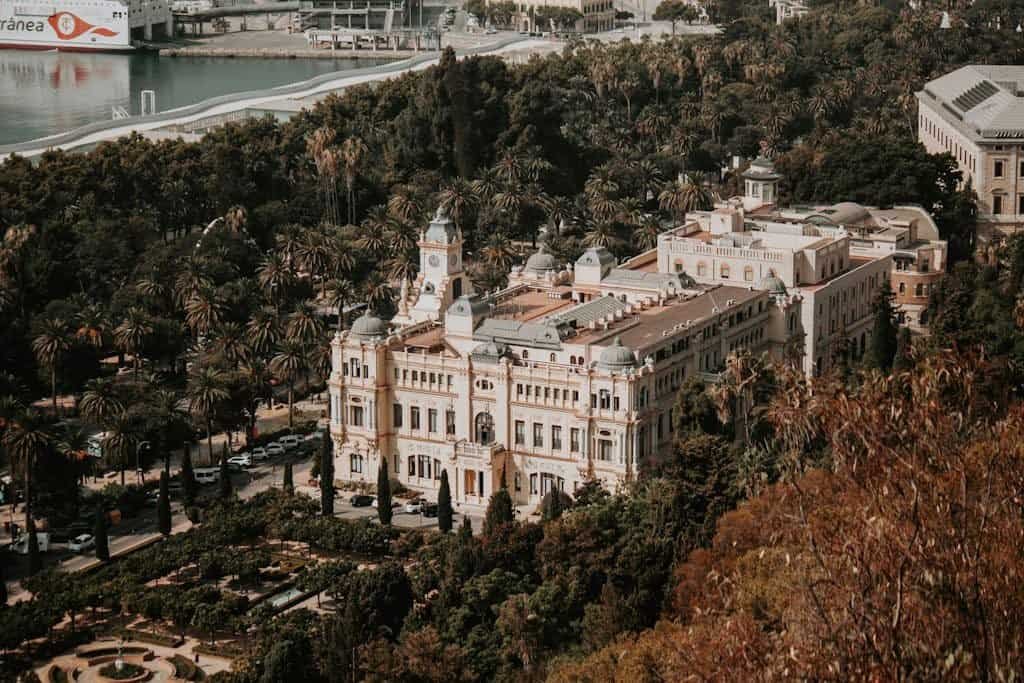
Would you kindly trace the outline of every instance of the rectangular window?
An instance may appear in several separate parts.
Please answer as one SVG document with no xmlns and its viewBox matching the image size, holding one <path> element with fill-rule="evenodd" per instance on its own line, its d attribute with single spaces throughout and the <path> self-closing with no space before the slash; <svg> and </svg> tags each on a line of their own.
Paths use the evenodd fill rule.
<svg viewBox="0 0 1024 683">
<path fill-rule="evenodd" d="M 1018 214 L 1024 214 L 1024 195 L 1018 195 Z"/>
<path fill-rule="evenodd" d="M 517 493 L 521 491 L 521 475 L 518 471 L 514 473 L 514 489 Z"/>
<path fill-rule="evenodd" d="M 570 428 L 570 448 L 571 452 L 576 453 L 580 452 L 580 429 L 576 428 Z"/>
<path fill-rule="evenodd" d="M 363 426 L 363 408 L 360 406 L 351 406 L 351 419 L 350 424 L 353 426 L 359 427 Z"/>
<path fill-rule="evenodd" d="M 561 438 L 562 430 L 561 426 L 552 426 L 552 444 L 551 446 L 553 450 L 562 450 L 562 442 Z"/>
<path fill-rule="evenodd" d="M 579 392 L 575 390 L 573 391 L 572 392 L 572 401 L 574 402 L 578 402 L 579 400 Z"/>
<path fill-rule="evenodd" d="M 415 456 L 408 456 L 408 475 L 410 478 L 416 476 L 416 460 Z"/>
<path fill-rule="evenodd" d="M 515 445 L 525 445 L 525 425 L 524 421 L 517 420 L 514 424 L 514 437 Z"/>
<path fill-rule="evenodd" d="M 538 490 L 537 482 L 538 482 L 538 474 L 531 474 L 529 479 L 530 483 L 530 495 L 536 495 Z"/>
<path fill-rule="evenodd" d="M 438 430 L 438 413 L 436 409 L 428 409 L 428 431 L 431 433 L 436 433 Z"/>
<path fill-rule="evenodd" d="M 410 407 L 410 423 L 411 429 L 416 430 L 420 430 L 420 411 L 419 407 Z"/>
<path fill-rule="evenodd" d="M 455 410 L 446 410 L 446 435 L 454 435 L 456 431 L 455 420 Z"/>
<path fill-rule="evenodd" d="M 992 211 L 993 215 L 1000 215 L 1002 212 L 1002 196 L 996 195 L 993 198 L 993 207 Z"/>
<path fill-rule="evenodd" d="M 618 396 L 614 396 L 613 399 L 613 410 L 618 411 L 620 408 L 620 400 Z"/>
<path fill-rule="evenodd" d="M 598 406 L 598 401 L 597 394 L 596 394 L 591 393 L 591 408 L 595 410 Z"/>
<path fill-rule="evenodd" d="M 401 404 L 395 403 L 393 406 L 393 425 L 396 429 L 403 427 L 403 408 Z"/>
<path fill-rule="evenodd" d="M 600 390 L 600 409 L 609 409 L 611 406 L 611 397 L 610 393 L 606 390 Z"/>
<path fill-rule="evenodd" d="M 543 447 L 543 425 L 539 423 L 533 423 L 533 447 L 538 448 Z"/>
<path fill-rule="evenodd" d="M 395 454 L 393 459 L 394 461 L 394 474 L 396 475 L 400 474 L 400 456 L 397 454 Z"/>
<path fill-rule="evenodd" d="M 355 453 L 350 455 L 350 471 L 353 473 L 362 473 L 363 469 L 363 456 Z"/>
<path fill-rule="evenodd" d="M 478 487 L 480 496 L 485 496 L 485 488 L 484 471 L 479 471 L 478 474 Z"/>
<path fill-rule="evenodd" d="M 523 395 L 523 385 L 517 383 L 516 388 L 516 392 L 518 397 L 522 397 Z"/>
<path fill-rule="evenodd" d="M 604 461 L 611 461 L 612 457 L 613 441 L 605 439 L 600 439 L 598 442 L 598 459 Z"/>
<path fill-rule="evenodd" d="M 1004 161 L 998 160 L 994 162 L 994 172 L 993 174 L 995 178 L 1002 178 L 1004 174 Z"/>
<path fill-rule="evenodd" d="M 434 480 L 440 480 L 441 476 L 441 465 L 439 459 L 434 459 L 433 463 L 434 467 Z"/>
</svg>

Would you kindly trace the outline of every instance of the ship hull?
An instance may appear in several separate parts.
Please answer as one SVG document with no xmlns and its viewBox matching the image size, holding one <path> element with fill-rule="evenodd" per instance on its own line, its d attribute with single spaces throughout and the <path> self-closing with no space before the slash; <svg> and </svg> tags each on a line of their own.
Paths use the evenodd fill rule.
<svg viewBox="0 0 1024 683">
<path fill-rule="evenodd" d="M 130 45 L 126 46 L 92 46 L 83 44 L 45 43 L 10 42 L 0 40 L 0 50 L 16 50 L 49 52 L 49 51 L 95 53 L 126 53 L 135 52 L 136 48 Z"/>
<path fill-rule="evenodd" d="M 0 0 L 0 49 L 16 49 L 45 51 L 98 52 L 124 52 L 133 50 L 128 17 L 130 7 L 122 0 Z"/>
</svg>

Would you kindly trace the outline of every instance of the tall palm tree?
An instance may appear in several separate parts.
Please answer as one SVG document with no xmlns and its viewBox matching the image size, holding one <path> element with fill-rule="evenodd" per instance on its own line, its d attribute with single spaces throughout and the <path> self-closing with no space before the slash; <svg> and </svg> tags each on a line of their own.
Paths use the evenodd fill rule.
<svg viewBox="0 0 1024 683">
<path fill-rule="evenodd" d="M 256 311 L 246 326 L 246 339 L 253 352 L 258 356 L 262 357 L 268 355 L 282 337 L 283 331 L 277 310 L 270 307 L 263 307 Z"/>
<path fill-rule="evenodd" d="M 587 247 L 602 247 L 611 250 L 618 248 L 622 243 L 613 223 L 599 220 L 592 222 L 583 239 L 582 244 Z"/>
<path fill-rule="evenodd" d="M 395 219 L 388 214 L 385 206 L 375 206 L 369 210 L 361 225 L 362 231 L 355 243 L 356 247 L 366 252 L 373 257 L 378 257 L 387 250 L 389 243 L 389 234 Z"/>
<path fill-rule="evenodd" d="M 229 393 L 227 389 L 227 377 L 223 372 L 213 367 L 206 366 L 201 368 L 190 377 L 186 391 L 190 411 L 195 418 L 202 421 L 206 428 L 209 457 L 212 463 L 213 456 L 212 437 L 213 424 L 223 403 L 229 399 Z"/>
<path fill-rule="evenodd" d="M 98 425 L 104 425 L 125 410 L 125 405 L 117 390 L 117 386 L 112 379 L 96 379 L 89 383 L 81 401 L 79 407 L 83 416 Z"/>
<path fill-rule="evenodd" d="M 392 197 L 388 200 L 387 209 L 388 213 L 396 219 L 415 224 L 421 220 L 425 210 L 423 203 L 411 187 L 403 185 L 392 189 Z"/>
<path fill-rule="evenodd" d="M 34 535 L 35 527 L 32 511 L 32 479 L 34 467 L 39 457 L 52 447 L 54 439 L 48 422 L 35 412 L 27 411 L 14 417 L 4 432 L 3 443 L 12 460 L 20 464 L 24 478 L 24 487 L 26 530 L 30 536 Z M 30 563 L 29 572 L 34 574 L 40 569 L 38 553 L 30 553 Z"/>
<path fill-rule="evenodd" d="M 68 425 L 57 434 L 56 447 L 58 451 L 68 462 L 73 464 L 79 477 L 80 482 L 84 479 L 90 461 L 89 448 L 89 435 L 87 431 L 79 427 L 75 427 Z"/>
<path fill-rule="evenodd" d="M 287 259 L 277 252 L 271 252 L 263 260 L 257 270 L 257 279 L 266 299 L 278 309 L 284 300 L 295 281 L 295 274 L 292 266 Z"/>
<path fill-rule="evenodd" d="M 114 329 L 114 341 L 118 348 L 125 354 L 130 354 L 133 358 L 133 367 L 136 380 L 141 364 L 140 355 L 148 338 L 153 332 L 154 328 L 151 319 L 141 308 L 131 307 L 126 314 L 125 319 Z"/>
<path fill-rule="evenodd" d="M 258 413 L 258 404 L 260 399 L 265 399 L 271 402 L 273 387 L 272 381 L 273 377 L 270 369 L 264 361 L 258 358 L 251 358 L 242 363 L 238 370 L 238 378 L 241 383 L 248 422 L 246 437 L 247 445 L 254 436 Z"/>
<path fill-rule="evenodd" d="M 505 272 L 510 270 L 516 255 L 511 243 L 507 237 L 501 233 L 493 233 L 488 237 L 487 241 L 480 250 L 479 255 L 482 261 L 492 268 Z"/>
<path fill-rule="evenodd" d="M 711 195 L 698 177 L 692 174 L 686 174 L 660 193 L 659 202 L 662 209 L 670 212 L 680 222 L 685 219 L 686 212 L 698 210 L 707 210 L 711 208 Z"/>
<path fill-rule="evenodd" d="M 337 324 L 337 332 L 344 330 L 345 323 L 344 316 L 344 307 L 354 296 L 354 286 L 352 282 L 344 278 L 334 278 L 326 284 L 324 301 L 326 304 L 336 308 L 338 317 Z"/>
<path fill-rule="evenodd" d="M 196 335 L 203 335 L 207 334 L 220 323 L 225 312 L 225 308 L 218 295 L 213 289 L 204 289 L 187 301 L 185 308 L 185 319 L 186 323 Z"/>
<path fill-rule="evenodd" d="M 307 141 L 307 153 L 313 161 L 316 169 L 324 204 L 323 216 L 325 220 L 336 225 L 339 221 L 339 217 L 337 197 L 337 178 L 339 167 L 339 161 L 337 151 L 332 147 L 336 139 L 336 131 L 325 126 L 316 130 Z"/>
<path fill-rule="evenodd" d="M 294 394 L 295 382 L 307 366 L 307 359 L 304 347 L 298 340 L 287 338 L 281 344 L 278 352 L 272 359 L 270 365 L 271 370 L 277 379 L 288 384 L 288 405 L 289 427 L 294 427 Z"/>
<path fill-rule="evenodd" d="M 462 222 L 466 215 L 477 203 L 477 197 L 473 190 L 472 184 L 462 177 L 457 177 L 438 194 L 439 206 L 451 217 L 457 228 L 462 229 Z"/>
<path fill-rule="evenodd" d="M 378 311 L 386 310 L 393 300 L 393 291 L 388 281 L 376 274 L 370 277 L 364 284 L 364 288 L 367 304 L 370 309 Z"/>
<path fill-rule="evenodd" d="M 41 366 L 49 370 L 51 383 L 51 392 L 54 415 L 57 415 L 57 375 L 59 366 L 71 349 L 72 345 L 71 341 L 72 337 L 70 326 L 63 318 L 44 318 L 38 325 L 38 331 L 32 342 L 32 347 L 37 360 Z"/>
<path fill-rule="evenodd" d="M 389 249 L 393 255 L 397 252 L 416 251 L 419 238 L 419 232 L 412 224 L 402 221 L 393 221 L 388 231 L 387 235 L 389 242 Z"/>
<path fill-rule="evenodd" d="M 344 170 L 344 179 L 346 185 L 349 223 L 355 223 L 356 217 L 354 186 L 365 156 L 369 151 L 360 137 L 349 137 L 342 144 L 340 154 Z"/>
<path fill-rule="evenodd" d="M 138 421 L 135 416 L 127 411 L 123 411 L 112 418 L 106 425 L 106 435 L 102 442 L 104 456 L 109 464 L 117 466 L 120 472 L 120 485 L 125 486 L 125 471 L 132 455 L 136 450 L 140 441 Z"/>
<path fill-rule="evenodd" d="M 249 356 L 251 350 L 246 340 L 246 330 L 240 323 L 229 321 L 218 326 L 215 331 L 213 343 L 213 351 L 231 365 L 235 365 Z"/>
<path fill-rule="evenodd" d="M 102 349 L 107 341 L 110 329 L 109 321 L 105 312 L 99 304 L 87 304 L 80 309 L 76 315 L 73 323 L 75 337 L 80 343 L 97 350 Z"/>
<path fill-rule="evenodd" d="M 288 340 L 296 341 L 305 346 L 320 340 L 324 337 L 324 326 L 311 303 L 300 303 L 288 317 L 286 327 L 286 336 Z"/>
<path fill-rule="evenodd" d="M 170 463 L 171 451 L 174 446 L 178 446 L 184 451 L 187 442 L 192 431 L 188 413 L 181 408 L 182 397 L 178 391 L 160 388 L 150 393 L 147 397 L 147 412 L 155 423 L 156 429 L 146 431 L 154 431 L 158 434 L 160 451 L 163 455 L 165 471 L 170 475 Z"/>
<path fill-rule="evenodd" d="M 185 260 L 175 279 L 174 290 L 174 299 L 179 306 L 184 307 L 188 301 L 202 291 L 211 287 L 212 283 L 207 274 L 207 265 L 202 259 L 190 257 Z"/>
<path fill-rule="evenodd" d="M 326 273 L 332 262 L 333 251 L 336 247 L 324 232 L 314 229 L 310 229 L 303 232 L 301 244 L 297 252 L 298 264 L 309 274 L 311 279 L 320 281 L 320 295 L 323 296 L 324 285 Z"/>
<path fill-rule="evenodd" d="M 649 215 L 644 217 L 638 228 L 633 233 L 633 238 L 636 244 L 640 249 L 645 250 L 654 249 L 657 245 L 657 239 L 662 230 L 661 224 L 656 216 Z"/>
</svg>

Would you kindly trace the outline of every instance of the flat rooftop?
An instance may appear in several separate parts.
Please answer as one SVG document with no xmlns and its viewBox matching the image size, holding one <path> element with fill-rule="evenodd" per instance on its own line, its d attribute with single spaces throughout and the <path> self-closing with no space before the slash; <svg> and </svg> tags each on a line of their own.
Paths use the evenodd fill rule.
<svg viewBox="0 0 1024 683">
<path fill-rule="evenodd" d="M 566 287 L 560 287 L 550 291 L 530 290 L 519 294 L 498 304 L 487 318 L 497 318 L 514 319 L 520 321 L 531 321 L 551 314 L 574 304 L 569 297 L 572 288 Z M 558 298 L 554 298 L 550 294 L 555 294 Z"/>
<path fill-rule="evenodd" d="M 727 301 L 734 300 L 736 307 L 767 294 L 763 291 L 731 286 L 717 286 L 709 289 L 697 296 L 687 299 L 671 299 L 662 306 L 655 306 L 636 313 L 612 325 L 607 329 L 583 330 L 576 336 L 565 341 L 569 343 L 584 344 L 608 344 L 615 336 L 619 336 L 623 344 L 636 350 L 645 350 L 665 343 L 663 333 L 689 320 L 695 323 L 714 314 L 714 308 L 725 313 Z"/>
</svg>

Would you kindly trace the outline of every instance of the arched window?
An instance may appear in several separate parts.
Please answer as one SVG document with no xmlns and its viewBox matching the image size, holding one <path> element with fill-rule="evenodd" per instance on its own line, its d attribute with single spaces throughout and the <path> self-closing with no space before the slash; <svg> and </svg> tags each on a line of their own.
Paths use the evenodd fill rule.
<svg viewBox="0 0 1024 683">
<path fill-rule="evenodd" d="M 493 418 L 489 413 L 481 412 L 475 418 L 475 442 L 482 445 L 488 445 L 492 443 L 494 438 L 494 423 Z"/>
<path fill-rule="evenodd" d="M 748 266 L 744 268 L 744 280 L 748 282 L 753 281 L 754 271 L 752 267 Z"/>
<path fill-rule="evenodd" d="M 697 276 L 707 276 L 707 265 L 703 262 L 698 262 L 697 267 Z"/>
<path fill-rule="evenodd" d="M 722 264 L 720 267 L 720 277 L 723 279 L 729 279 L 730 275 L 730 268 L 728 264 Z"/>
<path fill-rule="evenodd" d="M 549 359 L 551 363 L 555 363 L 556 361 L 556 355 L 555 353 L 551 353 Z"/>
<path fill-rule="evenodd" d="M 350 473 L 363 473 L 363 455 L 356 453 L 352 453 L 350 456 Z"/>
<path fill-rule="evenodd" d="M 900 282 L 898 285 L 898 293 L 900 294 L 904 294 L 905 292 L 906 286 L 904 282 Z"/>
</svg>

